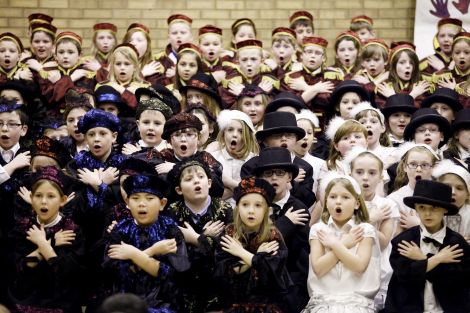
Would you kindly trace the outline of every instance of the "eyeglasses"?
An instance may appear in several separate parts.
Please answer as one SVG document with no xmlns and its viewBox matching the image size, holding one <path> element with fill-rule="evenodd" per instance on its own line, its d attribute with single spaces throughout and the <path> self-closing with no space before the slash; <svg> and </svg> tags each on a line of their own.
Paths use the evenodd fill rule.
<svg viewBox="0 0 470 313">
<path fill-rule="evenodd" d="M 186 137 L 188 139 L 194 139 L 197 135 L 198 134 L 194 132 L 190 132 L 179 131 L 172 133 L 171 137 L 175 139 L 180 140 L 184 137 Z"/>
<path fill-rule="evenodd" d="M 7 126 L 8 129 L 15 129 L 22 125 L 21 123 L 14 123 L 10 122 L 4 123 L 5 122 L 0 122 L 0 129 L 4 127 L 5 126 Z"/>
<path fill-rule="evenodd" d="M 429 169 L 433 167 L 433 165 L 429 163 L 424 163 L 420 164 L 418 163 L 412 162 L 407 164 L 408 168 L 413 169 L 418 169 L 416 168 L 420 167 L 424 170 L 425 170 Z"/>
<path fill-rule="evenodd" d="M 440 132 L 439 128 L 437 127 L 425 128 L 427 127 L 420 127 L 416 129 L 417 134 L 418 133 L 423 134 L 427 131 L 429 131 L 431 133 L 436 133 Z"/>
<path fill-rule="evenodd" d="M 267 170 L 263 172 L 262 176 L 265 177 L 273 177 L 271 176 L 276 175 L 278 177 L 284 177 L 282 176 L 286 175 L 287 171 L 283 169 L 276 169 L 272 170 Z"/>
</svg>

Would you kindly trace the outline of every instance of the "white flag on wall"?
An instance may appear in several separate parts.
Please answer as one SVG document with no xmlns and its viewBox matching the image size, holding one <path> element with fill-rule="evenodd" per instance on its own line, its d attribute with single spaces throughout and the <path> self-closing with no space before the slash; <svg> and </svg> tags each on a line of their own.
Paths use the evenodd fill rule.
<svg viewBox="0 0 470 313">
<path fill-rule="evenodd" d="M 463 20 L 463 27 L 468 31 L 470 31 L 470 14 L 469 12 L 470 0 L 416 0 L 415 26 L 414 31 L 414 43 L 417 48 L 417 53 L 420 59 L 421 59 L 434 53 L 433 43 L 433 39 L 437 32 L 437 24 L 440 19 L 449 17 Z"/>
</svg>

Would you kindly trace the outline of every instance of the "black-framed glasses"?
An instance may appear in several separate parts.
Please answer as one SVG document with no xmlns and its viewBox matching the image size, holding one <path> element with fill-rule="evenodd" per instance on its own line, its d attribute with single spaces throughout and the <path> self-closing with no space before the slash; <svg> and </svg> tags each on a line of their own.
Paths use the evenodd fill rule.
<svg viewBox="0 0 470 313">
<path fill-rule="evenodd" d="M 419 168 L 417 167 L 421 167 L 424 171 L 425 170 L 429 169 L 433 167 L 433 165 L 429 163 L 423 163 L 419 164 L 419 163 L 412 162 L 407 164 L 408 168 L 416 170 L 415 169 Z"/>
<path fill-rule="evenodd" d="M 271 176 L 276 175 L 278 177 L 284 177 L 282 176 L 286 175 L 287 171 L 283 169 L 275 169 L 271 170 L 267 170 L 263 172 L 262 176 L 265 177 L 273 177 Z"/>
<path fill-rule="evenodd" d="M 4 127 L 5 126 L 7 126 L 8 129 L 15 129 L 19 127 L 24 124 L 19 123 L 7 122 L 8 123 L 0 122 L 0 129 Z"/>
</svg>

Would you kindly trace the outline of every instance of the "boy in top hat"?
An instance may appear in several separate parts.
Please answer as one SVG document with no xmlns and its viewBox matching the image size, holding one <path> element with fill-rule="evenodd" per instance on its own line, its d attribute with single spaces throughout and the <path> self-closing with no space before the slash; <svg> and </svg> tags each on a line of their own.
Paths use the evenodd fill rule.
<svg viewBox="0 0 470 313">
<path fill-rule="evenodd" d="M 462 29 L 462 21 L 454 18 L 443 18 L 437 22 L 437 33 L 433 39 L 433 44 L 435 51 L 435 53 L 421 60 L 419 66 L 420 71 L 429 75 L 431 75 L 435 72 L 445 69 L 450 69 L 450 65 L 452 61 L 452 45 L 455 37 Z"/>
<path fill-rule="evenodd" d="M 423 108 L 429 107 L 436 110 L 438 113 L 444 117 L 451 123 L 455 120 L 455 114 L 463 108 L 462 104 L 459 101 L 459 96 L 457 92 L 453 90 L 448 88 L 443 87 L 437 89 L 434 93 L 429 96 L 422 101 L 421 106 Z"/>
<path fill-rule="evenodd" d="M 257 167 L 253 170 L 253 174 L 269 182 L 275 188 L 275 196 L 273 202 L 273 210 L 271 217 L 277 227 L 282 234 L 289 251 L 287 262 L 287 269 L 294 283 L 288 290 L 287 294 L 281 303 L 284 303 L 283 312 L 300 312 L 306 305 L 309 299 L 307 291 L 308 262 L 309 246 L 307 238 L 309 230 L 309 212 L 307 207 L 289 191 L 289 185 L 298 174 L 299 168 L 296 164 L 292 163 L 291 155 L 287 149 L 279 147 L 263 148 L 258 158 Z"/>
<path fill-rule="evenodd" d="M 127 177 L 124 181 L 123 187 L 127 195 L 125 201 L 133 217 L 124 219 L 117 224 L 105 239 L 107 244 L 103 266 L 113 274 L 113 290 L 117 290 L 134 293 L 144 299 L 152 312 L 174 312 L 178 310 L 177 295 L 174 280 L 174 272 L 187 270 L 189 266 L 184 239 L 182 234 L 174 220 L 168 217 L 160 215 L 167 202 L 168 184 L 156 176 L 135 175 Z"/>
<path fill-rule="evenodd" d="M 439 114 L 436 110 L 429 108 L 423 108 L 416 111 L 412 116 L 410 122 L 406 127 L 404 133 L 404 139 L 408 141 L 412 140 L 416 143 L 429 145 L 442 159 L 442 154 L 439 150 L 439 148 L 446 144 L 450 136 L 450 124 L 447 119 Z"/>
<path fill-rule="evenodd" d="M 376 36 L 375 32 L 373 28 L 373 19 L 365 15 L 360 15 L 352 18 L 350 23 L 350 27 L 349 27 L 352 32 L 355 32 L 363 43 L 367 41 L 367 40 L 374 39 Z"/>
<path fill-rule="evenodd" d="M 238 64 L 233 66 L 233 71 L 227 71 L 226 79 L 222 81 L 222 85 L 219 89 L 219 94 L 221 95 L 223 102 L 225 108 L 233 108 L 239 95 L 247 84 L 253 84 L 257 85 L 265 91 L 268 95 L 273 96 L 277 93 L 280 87 L 280 83 L 278 79 L 270 74 L 262 73 L 262 63 L 263 55 L 262 42 L 255 39 L 250 39 L 241 41 L 236 44 L 237 51 L 236 56 Z"/>
<path fill-rule="evenodd" d="M 404 198 L 405 204 L 416 210 L 421 220 L 420 225 L 411 228 L 403 232 L 392 240 L 392 252 L 390 258 L 390 262 L 394 271 L 389 285 L 384 312 L 388 313 L 397 312 L 468 312 L 470 308 L 468 297 L 470 290 L 470 246 L 461 235 L 445 226 L 444 219 L 445 215 L 455 215 L 459 209 L 451 203 L 452 191 L 450 187 L 442 183 L 425 180 L 419 180 L 416 185 L 413 196 Z"/>
<path fill-rule="evenodd" d="M 301 98 L 294 94 L 287 92 L 281 92 L 275 96 L 273 100 L 266 106 L 265 114 L 277 111 L 289 112 L 294 114 L 298 114 L 302 110 L 307 109 L 306 105 Z"/>
<path fill-rule="evenodd" d="M 295 145 L 297 141 L 305 137 L 305 132 L 302 128 L 298 127 L 295 115 L 289 112 L 282 112 L 276 111 L 265 115 L 263 130 L 257 131 L 256 136 L 257 140 L 262 143 L 265 147 L 281 147 L 287 149 L 290 153 L 292 162 L 300 168 L 299 174 L 292 178 L 292 194 L 304 203 L 306 207 L 312 206 L 316 199 L 313 191 L 313 168 L 305 161 L 295 156 L 294 151 Z M 254 157 L 246 162 L 242 167 L 241 174 L 242 178 L 252 175 L 257 166 L 261 165 L 258 157 Z"/>
<path fill-rule="evenodd" d="M 169 43 L 164 50 L 159 53 L 155 56 L 155 60 L 161 63 L 163 67 L 167 78 L 172 78 L 175 74 L 177 59 L 177 53 L 180 46 L 185 43 L 189 43 L 193 40 L 191 31 L 192 19 L 186 15 L 180 14 L 174 14 L 169 16 L 167 20 L 168 28 L 168 37 Z"/>
<path fill-rule="evenodd" d="M 388 98 L 382 111 L 384 115 L 385 119 L 385 124 L 389 137 L 392 146 L 397 147 L 401 144 L 405 142 L 404 136 L 404 132 L 406 127 L 409 123 L 412 115 L 417 109 L 414 105 L 414 101 L 413 97 L 407 94 L 395 94 Z"/>
</svg>

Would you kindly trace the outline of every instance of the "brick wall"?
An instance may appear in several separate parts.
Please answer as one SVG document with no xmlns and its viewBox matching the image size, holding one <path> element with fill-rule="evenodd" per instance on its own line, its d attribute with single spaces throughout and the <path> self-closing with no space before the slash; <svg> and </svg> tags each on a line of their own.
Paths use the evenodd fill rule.
<svg viewBox="0 0 470 313">
<path fill-rule="evenodd" d="M 167 44 L 166 18 L 173 13 L 182 13 L 194 18 L 193 26 L 195 38 L 198 28 L 206 24 L 214 24 L 224 29 L 224 40 L 227 45 L 230 39 L 230 26 L 234 20 L 243 17 L 253 18 L 257 26 L 259 37 L 266 47 L 270 46 L 271 29 L 280 26 L 288 26 L 288 18 L 294 10 L 309 10 L 315 17 L 315 33 L 328 39 L 332 47 L 336 35 L 348 27 L 350 18 L 356 15 L 365 14 L 374 18 L 377 34 L 388 42 L 392 40 L 412 40 L 415 8 L 415 0 L 186 0 L 26 0 L 0 0 L 0 32 L 10 31 L 18 35 L 27 46 L 27 16 L 34 12 L 43 12 L 54 17 L 53 23 L 60 31 L 69 30 L 76 32 L 84 37 L 84 50 L 86 54 L 91 43 L 92 27 L 97 22 L 112 22 L 119 27 L 118 38 L 122 38 L 128 25 L 137 21 L 146 24 L 151 30 L 152 46 L 156 52 Z M 330 47 L 329 55 L 331 60 L 332 52 Z"/>
</svg>

